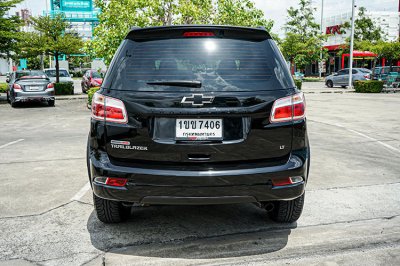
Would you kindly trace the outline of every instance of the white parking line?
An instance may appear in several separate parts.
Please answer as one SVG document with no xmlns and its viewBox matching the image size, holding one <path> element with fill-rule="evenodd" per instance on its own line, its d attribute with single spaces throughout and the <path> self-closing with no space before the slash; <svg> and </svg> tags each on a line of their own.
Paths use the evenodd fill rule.
<svg viewBox="0 0 400 266">
<path fill-rule="evenodd" d="M 0 146 L 0 149 L 16 143 L 23 141 L 25 139 L 18 139 L 18 140 L 10 142 Z"/>
<path fill-rule="evenodd" d="M 371 137 L 367 135 L 352 129 L 346 128 L 346 127 L 339 124 L 335 124 L 336 126 L 344 129 L 348 131 L 356 134 L 373 141 L 385 147 L 390 150 L 400 153 L 400 149 L 399 149 L 388 144 Z"/>
<path fill-rule="evenodd" d="M 70 200 L 73 201 L 76 201 L 74 200 L 79 201 L 86 193 L 86 192 L 90 190 L 90 184 L 88 181 Z"/>
</svg>

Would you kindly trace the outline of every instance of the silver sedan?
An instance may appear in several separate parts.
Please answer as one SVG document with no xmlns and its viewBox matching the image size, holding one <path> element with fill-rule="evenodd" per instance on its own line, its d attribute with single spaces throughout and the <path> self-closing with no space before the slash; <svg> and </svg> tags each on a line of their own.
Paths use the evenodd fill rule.
<svg viewBox="0 0 400 266">
<path fill-rule="evenodd" d="M 344 89 L 347 85 L 348 87 L 349 79 L 349 69 L 347 68 L 339 71 L 330 75 L 325 78 L 325 82 L 326 86 L 331 88 L 334 86 L 340 86 Z M 353 68 L 352 73 L 353 73 L 352 78 L 353 82 L 359 80 L 369 80 L 371 77 L 371 72 L 369 69 L 363 68 Z"/>
</svg>

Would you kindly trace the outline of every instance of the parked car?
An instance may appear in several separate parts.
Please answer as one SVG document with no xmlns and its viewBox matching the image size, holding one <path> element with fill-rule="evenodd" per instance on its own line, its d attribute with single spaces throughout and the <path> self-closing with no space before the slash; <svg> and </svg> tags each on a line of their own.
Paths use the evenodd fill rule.
<svg viewBox="0 0 400 266">
<path fill-rule="evenodd" d="M 10 102 L 11 106 L 14 107 L 18 104 L 17 103 L 29 101 L 46 101 L 49 106 L 55 106 L 55 100 L 54 85 L 42 70 L 23 70 L 19 71 L 13 72 L 10 76 L 6 81 L 8 84 L 7 97 L 7 101 Z"/>
<path fill-rule="evenodd" d="M 253 202 L 265 209 L 273 220 L 280 222 L 294 222 L 301 216 L 304 200 L 304 191 L 308 178 L 310 153 L 305 114 L 305 99 L 303 93 L 297 90 L 286 63 L 275 43 L 265 29 L 225 26 L 170 26 L 135 29 L 129 32 L 113 59 L 101 89 L 93 95 L 90 132 L 87 149 L 87 159 L 89 178 L 93 190 L 94 206 L 98 218 L 105 223 L 119 222 L 129 217 L 131 205 L 135 203 L 148 205 L 171 204 L 224 204 Z"/>
<path fill-rule="evenodd" d="M 304 74 L 300 72 L 294 72 L 294 78 L 297 79 L 301 79 L 301 81 L 304 77 Z"/>
<path fill-rule="evenodd" d="M 59 70 L 59 82 L 62 83 L 68 83 L 73 84 L 73 78 L 72 80 L 73 75 L 71 75 L 67 69 L 61 68 Z M 55 83 L 56 81 L 56 69 L 54 68 L 47 68 L 49 69 L 44 69 L 44 71 L 48 77 L 49 77 L 51 82 Z"/>
<path fill-rule="evenodd" d="M 347 87 L 349 82 L 349 70 L 350 69 L 346 68 L 330 75 L 325 78 L 325 82 L 326 86 L 331 88 L 335 86 L 340 86 L 343 88 Z M 371 70 L 364 68 L 353 68 L 352 71 L 352 80 L 353 82 L 359 80 L 367 80 L 371 79 Z"/>
<path fill-rule="evenodd" d="M 83 76 L 81 82 L 82 92 L 85 93 L 91 88 L 95 87 L 99 87 L 101 86 L 103 82 L 104 72 L 99 72 L 95 70 L 87 70 Z"/>
<path fill-rule="evenodd" d="M 379 80 L 386 81 L 387 78 L 390 72 L 396 72 L 400 74 L 400 66 L 391 66 L 393 67 L 387 66 L 383 66 L 385 67 L 375 67 L 373 71 L 374 74 L 373 77 L 374 80 Z"/>
</svg>

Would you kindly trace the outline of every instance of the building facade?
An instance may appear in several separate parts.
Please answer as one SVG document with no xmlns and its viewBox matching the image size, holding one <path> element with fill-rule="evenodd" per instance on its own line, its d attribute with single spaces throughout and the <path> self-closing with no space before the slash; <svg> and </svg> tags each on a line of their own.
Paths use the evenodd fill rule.
<svg viewBox="0 0 400 266">
<path fill-rule="evenodd" d="M 337 54 L 346 42 L 346 39 L 350 37 L 350 29 L 343 30 L 342 25 L 346 22 L 351 22 L 351 12 L 345 12 L 333 16 L 325 17 L 323 21 L 322 28 L 325 33 L 329 35 L 324 47 L 328 50 L 329 58 L 323 64 L 323 74 L 328 75 L 333 72 L 336 72 L 344 67 L 348 67 L 348 57 Z M 400 12 L 394 11 L 367 11 L 366 15 L 370 17 L 377 25 L 381 27 L 385 41 L 394 41 L 399 39 L 400 31 Z M 356 54 L 358 55 L 354 57 L 354 67 L 362 67 L 371 68 L 374 55 L 366 51 L 358 51 Z M 306 68 L 306 75 L 318 75 L 318 63 L 316 62 Z M 379 62 L 378 65 L 382 63 L 383 62 Z"/>
</svg>

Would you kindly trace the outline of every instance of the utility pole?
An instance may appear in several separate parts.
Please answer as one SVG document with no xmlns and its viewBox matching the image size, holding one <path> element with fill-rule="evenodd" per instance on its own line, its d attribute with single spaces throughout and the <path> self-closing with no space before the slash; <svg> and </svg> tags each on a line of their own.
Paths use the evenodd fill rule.
<svg viewBox="0 0 400 266">
<path fill-rule="evenodd" d="M 324 0 L 320 0 L 322 1 L 321 4 L 321 10 L 320 27 L 320 33 L 323 34 L 323 25 L 322 27 L 323 21 L 323 14 L 324 4 Z M 322 56 L 323 56 L 322 52 L 322 48 L 321 47 L 320 56 L 320 61 L 318 66 L 319 70 L 319 78 L 323 77 L 322 76 L 322 58 L 323 60 Z"/>
<path fill-rule="evenodd" d="M 355 0 L 352 0 L 352 12 L 351 31 L 351 35 L 350 46 L 350 50 L 349 69 L 349 82 L 348 86 L 349 88 L 353 88 L 352 83 L 352 79 L 353 61 L 353 53 L 354 41 L 354 37 L 355 11 L 356 6 L 355 4 Z"/>
</svg>

